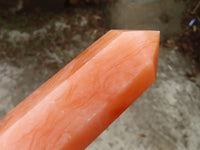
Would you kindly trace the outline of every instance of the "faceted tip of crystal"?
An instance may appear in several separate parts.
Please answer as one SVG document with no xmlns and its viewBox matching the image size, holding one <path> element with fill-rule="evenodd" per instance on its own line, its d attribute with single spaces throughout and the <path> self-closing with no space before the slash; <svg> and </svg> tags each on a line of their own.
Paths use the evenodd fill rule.
<svg viewBox="0 0 200 150">
<path fill-rule="evenodd" d="M 152 47 L 153 49 L 151 53 L 151 57 L 150 58 L 152 61 L 154 65 L 155 77 L 157 72 L 157 67 L 158 61 L 159 51 L 160 37 L 160 31 L 155 31 L 152 33 L 154 37 L 152 41 L 154 43 L 153 46 L 155 47 Z"/>
<path fill-rule="evenodd" d="M 141 50 L 144 56 L 145 54 L 146 58 L 148 58 L 153 65 L 154 69 L 153 67 L 155 78 L 156 76 L 158 60 L 159 49 L 160 37 L 160 31 L 148 30 L 139 31 L 135 30 L 123 30 L 120 32 L 131 34 L 137 38 L 139 46 L 142 42 L 142 48 Z"/>
<path fill-rule="evenodd" d="M 141 50 L 144 56 L 148 59 L 149 59 L 150 63 L 152 63 L 154 68 L 153 68 L 155 76 L 156 76 L 157 69 L 158 57 L 159 51 L 160 35 L 160 31 L 148 30 L 111 30 L 108 32 L 114 32 L 120 35 L 125 35 L 130 38 L 134 40 L 137 39 L 137 40 L 138 41 L 133 43 L 137 45 L 133 45 L 133 46 L 141 48 Z"/>
<path fill-rule="evenodd" d="M 148 31 L 150 32 L 150 36 L 149 34 L 147 41 L 148 40 L 150 44 L 144 53 L 146 53 L 153 64 L 154 69 L 155 73 L 155 77 L 156 76 L 157 70 L 158 58 L 159 52 L 160 36 L 160 31 Z"/>
</svg>

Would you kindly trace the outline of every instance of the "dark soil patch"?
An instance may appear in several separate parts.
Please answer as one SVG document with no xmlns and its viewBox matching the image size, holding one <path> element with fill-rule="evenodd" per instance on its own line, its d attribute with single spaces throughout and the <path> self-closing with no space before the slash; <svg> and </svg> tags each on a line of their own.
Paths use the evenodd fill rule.
<svg viewBox="0 0 200 150">
<path fill-rule="evenodd" d="M 103 9 L 100 7 L 91 7 L 84 5 L 83 7 L 75 6 L 69 7 L 64 11 L 58 13 L 52 12 L 45 12 L 35 11 L 34 13 L 28 12 L 21 12 L 13 14 L 7 13 L 0 14 L 0 29 L 5 32 L 1 34 L 0 43 L 0 59 L 7 59 L 16 65 L 21 65 L 21 60 L 28 59 L 32 63 L 36 63 L 40 66 L 59 69 L 64 65 L 71 60 L 87 47 L 93 42 L 105 33 L 108 29 L 104 19 Z M 22 33 L 28 33 L 31 37 L 27 40 L 22 40 L 14 42 L 14 43 L 9 40 L 9 32 L 14 30 L 18 31 Z M 43 28 L 48 25 L 49 27 L 44 30 L 48 31 L 42 35 L 33 35 L 34 31 Z M 56 22 L 61 22 L 68 26 L 63 29 L 56 29 Z M 59 57 L 59 62 L 52 59 L 48 54 L 53 54 Z"/>
<path fill-rule="evenodd" d="M 178 46 L 179 51 L 183 53 L 185 56 L 189 56 L 192 59 L 196 66 L 196 70 L 200 71 L 200 15 L 199 17 L 200 11 L 200 1 L 198 0 L 194 0 L 190 1 L 187 1 L 186 7 L 187 5 L 187 7 L 182 17 L 182 31 L 178 36 L 171 39 L 166 42 L 165 43 L 164 45 L 168 47 L 171 47 Z"/>
</svg>

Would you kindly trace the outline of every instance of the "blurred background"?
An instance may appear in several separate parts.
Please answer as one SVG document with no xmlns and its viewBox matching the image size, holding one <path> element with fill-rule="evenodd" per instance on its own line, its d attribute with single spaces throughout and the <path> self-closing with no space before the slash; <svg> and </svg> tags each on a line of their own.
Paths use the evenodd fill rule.
<svg viewBox="0 0 200 150">
<path fill-rule="evenodd" d="M 157 80 L 152 87 L 147 90 L 140 98 L 87 148 L 87 150 L 200 150 L 200 63 L 200 0 L 94 0 L 37 0 L 33 1 L 27 0 L 0 0 L 0 118 L 8 112 L 33 91 L 86 48 L 106 32 L 111 29 L 153 30 L 161 30 L 161 41 L 158 67 Z"/>
</svg>

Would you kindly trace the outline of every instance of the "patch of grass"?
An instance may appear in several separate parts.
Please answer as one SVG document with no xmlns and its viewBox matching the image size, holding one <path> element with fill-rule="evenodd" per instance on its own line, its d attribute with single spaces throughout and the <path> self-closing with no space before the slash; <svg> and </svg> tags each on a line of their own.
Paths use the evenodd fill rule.
<svg viewBox="0 0 200 150">
<path fill-rule="evenodd" d="M 182 124 L 180 124 L 180 128 L 183 129 L 185 129 L 185 126 Z"/>
</svg>

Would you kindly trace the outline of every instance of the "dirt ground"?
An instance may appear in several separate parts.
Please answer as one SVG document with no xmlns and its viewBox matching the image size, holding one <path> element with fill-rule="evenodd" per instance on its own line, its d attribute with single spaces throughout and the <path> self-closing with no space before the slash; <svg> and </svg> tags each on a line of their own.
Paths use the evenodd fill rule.
<svg viewBox="0 0 200 150">
<path fill-rule="evenodd" d="M 185 8 L 185 3 L 181 1 L 167 0 L 144 0 L 140 1 L 136 0 L 124 0 L 113 5 L 109 9 L 109 19 L 103 18 L 104 14 L 96 10 L 90 9 L 86 11 L 79 8 L 75 10 L 76 15 L 72 17 L 62 13 L 55 15 L 51 15 L 51 19 L 47 16 L 41 18 L 41 24 L 33 24 L 25 19 L 21 18 L 25 23 L 17 26 L 7 25 L 5 21 L 0 20 L 0 47 L 1 49 L 0 56 L 0 118 L 8 112 L 22 100 L 48 79 L 63 66 L 87 47 L 100 36 L 110 29 L 105 24 L 105 19 L 109 22 L 111 28 L 126 29 L 152 29 L 161 31 L 161 40 L 167 40 L 168 38 L 177 34 L 181 31 L 180 24 L 180 18 Z M 170 48 L 166 48 L 161 45 L 160 49 L 158 66 L 157 79 L 155 83 L 129 108 L 106 130 L 86 149 L 89 150 L 200 150 L 200 91 L 200 76 L 199 72 L 194 78 L 188 78 L 187 74 L 194 71 L 194 62 L 189 58 L 182 55 L 176 46 Z M 13 20 L 7 19 L 11 24 Z M 28 23 L 29 27 L 25 27 Z"/>
</svg>

